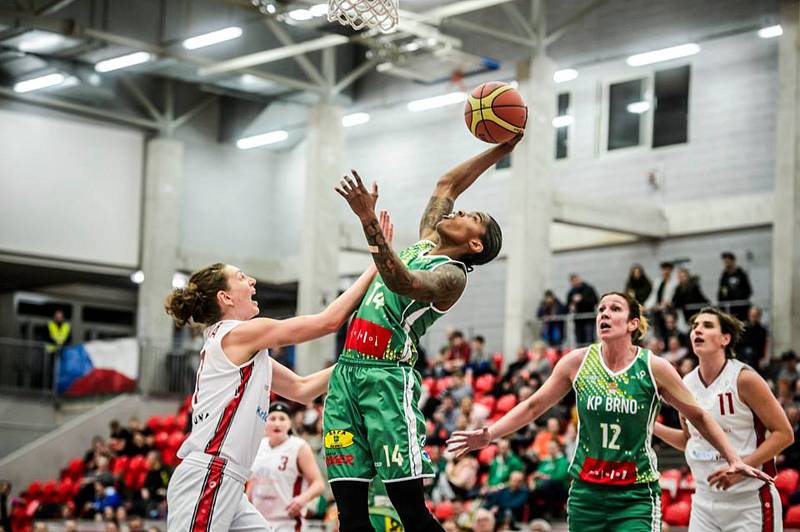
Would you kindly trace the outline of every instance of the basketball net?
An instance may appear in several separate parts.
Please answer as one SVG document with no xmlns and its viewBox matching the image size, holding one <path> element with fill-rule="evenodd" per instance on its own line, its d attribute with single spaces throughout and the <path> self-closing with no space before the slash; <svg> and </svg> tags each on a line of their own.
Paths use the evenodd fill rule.
<svg viewBox="0 0 800 532">
<path fill-rule="evenodd" d="M 351 26 L 356 30 L 367 28 L 376 28 L 383 32 L 389 32 L 393 30 L 399 21 L 398 10 L 399 0 L 329 0 L 329 4 L 327 17 L 329 21 Z"/>
</svg>

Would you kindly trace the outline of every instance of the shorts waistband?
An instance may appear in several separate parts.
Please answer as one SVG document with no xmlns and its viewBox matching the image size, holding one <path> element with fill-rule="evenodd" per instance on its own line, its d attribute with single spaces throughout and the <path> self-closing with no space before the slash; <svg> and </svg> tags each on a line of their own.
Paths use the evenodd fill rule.
<svg viewBox="0 0 800 532">
<path fill-rule="evenodd" d="M 250 469 L 244 467 L 234 463 L 227 459 L 211 455 L 198 451 L 192 451 L 183 459 L 183 463 L 188 463 L 194 466 L 200 467 L 204 469 L 208 469 L 214 467 L 223 467 L 223 474 L 229 475 L 243 483 L 246 483 L 252 475 Z"/>
<path fill-rule="evenodd" d="M 374 358 L 354 359 L 340 357 L 337 363 L 340 365 L 367 366 L 376 367 L 390 367 L 413 368 L 408 363 L 395 360 L 392 361 Z"/>
</svg>

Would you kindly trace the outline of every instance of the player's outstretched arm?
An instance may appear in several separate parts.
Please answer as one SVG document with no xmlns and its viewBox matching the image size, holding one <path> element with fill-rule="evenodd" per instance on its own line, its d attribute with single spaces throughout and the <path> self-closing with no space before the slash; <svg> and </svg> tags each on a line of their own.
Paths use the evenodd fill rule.
<svg viewBox="0 0 800 532">
<path fill-rule="evenodd" d="M 672 365 L 665 360 L 657 357 L 651 357 L 651 365 L 656 383 L 663 398 L 680 412 L 721 455 L 729 463 L 729 468 L 714 473 L 708 479 L 711 484 L 718 484 L 721 479 L 738 475 L 742 475 L 768 481 L 773 481 L 771 477 L 760 470 L 744 463 L 736 453 L 722 429 L 709 413 L 700 407 Z"/>
<path fill-rule="evenodd" d="M 448 450 L 455 453 L 457 457 L 473 450 L 484 448 L 494 440 L 505 436 L 516 431 L 532 422 L 563 398 L 570 391 L 574 377 L 586 352 L 585 347 L 573 351 L 564 356 L 556 365 L 551 375 L 537 392 L 521 403 L 517 404 L 514 408 L 489 427 L 470 431 L 455 431 L 447 441 Z"/>
<path fill-rule="evenodd" d="M 272 366 L 272 390 L 279 395 L 290 400 L 300 403 L 306 404 L 327 391 L 328 385 L 334 366 L 330 367 L 307 376 L 302 376 L 298 375 L 273 359 L 271 362 Z"/>
<path fill-rule="evenodd" d="M 395 253 L 380 227 L 380 223 L 374 212 L 377 195 L 377 185 L 373 183 L 372 192 L 368 191 L 357 172 L 353 170 L 353 177 L 345 176 L 336 189 L 347 201 L 353 211 L 360 219 L 374 263 L 386 287 L 398 294 L 423 302 L 435 303 L 440 310 L 446 310 L 458 300 L 466 285 L 466 274 L 462 268 L 455 265 L 445 264 L 431 271 L 410 271 Z"/>
<path fill-rule="evenodd" d="M 654 434 L 670 446 L 680 451 L 684 451 L 688 440 L 688 436 L 683 429 L 671 428 L 657 421 L 654 426 Z"/>
<path fill-rule="evenodd" d="M 420 239 L 437 240 L 435 228 L 444 216 L 452 212 L 455 199 L 475 182 L 479 176 L 505 156 L 511 153 L 524 135 L 524 131 L 508 142 L 501 144 L 486 150 L 480 154 L 471 158 L 448 171 L 438 179 L 432 195 L 420 221 L 419 235 Z"/>
</svg>

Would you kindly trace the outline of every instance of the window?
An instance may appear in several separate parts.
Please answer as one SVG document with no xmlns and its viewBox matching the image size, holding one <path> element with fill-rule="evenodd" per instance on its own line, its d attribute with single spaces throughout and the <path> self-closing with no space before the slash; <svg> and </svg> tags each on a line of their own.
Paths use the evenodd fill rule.
<svg viewBox="0 0 800 532">
<path fill-rule="evenodd" d="M 569 123 L 556 124 L 556 130 L 555 155 L 556 160 L 567 158 L 568 154 L 568 145 Z M 570 93 L 560 93 L 557 97 L 557 108 L 556 117 L 561 117 L 569 115 Z"/>
<path fill-rule="evenodd" d="M 688 118 L 688 98 L 690 74 L 690 66 L 684 66 L 655 72 L 654 84 L 655 106 L 653 120 L 653 135 L 652 144 L 653 148 L 687 142 Z"/>
<path fill-rule="evenodd" d="M 610 84 L 608 94 L 608 127 L 607 150 L 612 150 L 641 145 L 642 117 L 643 112 L 640 107 L 633 105 L 645 101 L 645 78 Z"/>
</svg>

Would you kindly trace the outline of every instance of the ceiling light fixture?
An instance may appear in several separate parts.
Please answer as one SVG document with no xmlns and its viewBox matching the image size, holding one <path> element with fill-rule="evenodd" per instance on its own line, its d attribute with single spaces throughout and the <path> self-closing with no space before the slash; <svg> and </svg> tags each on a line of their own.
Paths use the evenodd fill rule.
<svg viewBox="0 0 800 532">
<path fill-rule="evenodd" d="M 700 50 L 700 45 L 693 43 L 680 45 L 638 54 L 633 55 L 627 58 L 627 64 L 631 66 L 641 66 L 675 59 L 689 56 L 697 54 Z"/>
<path fill-rule="evenodd" d="M 237 148 L 244 150 L 259 147 L 284 141 L 288 138 L 288 133 L 284 130 L 278 130 L 266 133 L 243 138 L 238 140 L 236 143 Z"/>
<path fill-rule="evenodd" d="M 189 38 L 183 41 L 183 47 L 190 50 L 198 49 L 234 39 L 238 38 L 243 34 L 242 28 L 235 26 L 225 28 Z"/>
</svg>

